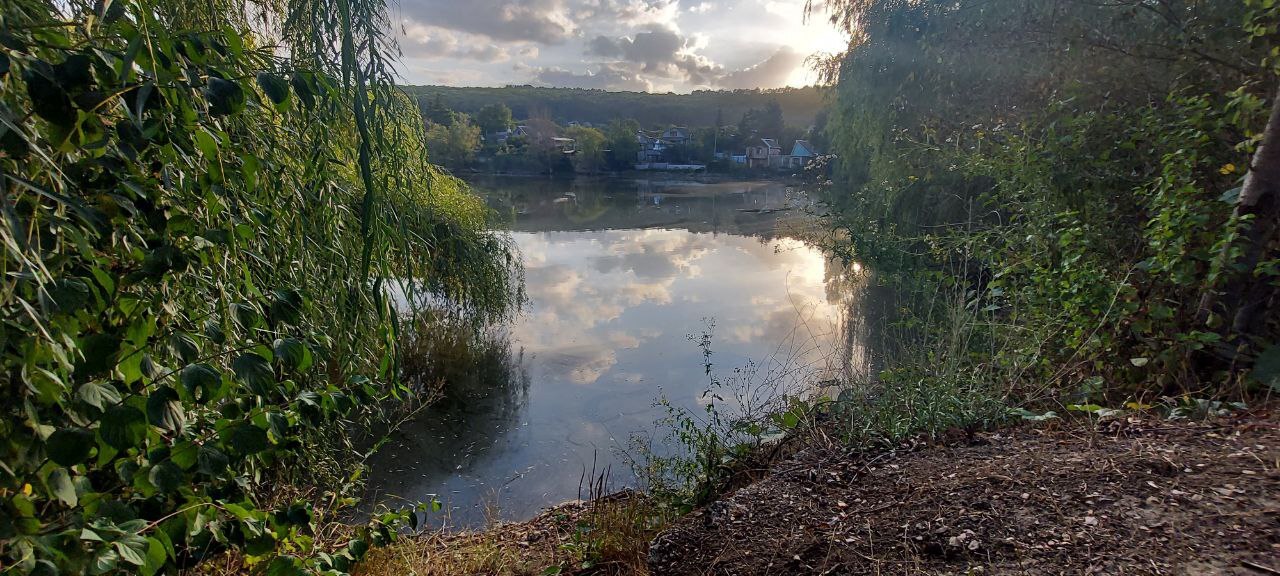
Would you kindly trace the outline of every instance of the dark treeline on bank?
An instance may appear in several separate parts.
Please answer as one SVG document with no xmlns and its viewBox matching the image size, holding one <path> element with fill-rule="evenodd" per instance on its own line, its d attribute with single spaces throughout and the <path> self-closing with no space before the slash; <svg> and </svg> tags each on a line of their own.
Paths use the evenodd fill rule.
<svg viewBox="0 0 1280 576">
<path fill-rule="evenodd" d="M 786 124 L 808 127 L 825 107 L 831 89 L 822 87 L 788 88 L 763 90 L 697 91 L 690 94 L 626 92 L 608 92 L 603 90 L 520 86 L 494 87 L 409 86 L 404 89 L 424 105 L 438 100 L 451 109 L 474 116 L 487 106 L 501 104 L 509 107 L 516 118 L 544 117 L 563 125 L 574 122 L 604 125 L 616 120 L 633 119 L 646 127 L 662 125 L 712 126 L 718 116 L 733 119 L 739 118 L 749 110 L 763 107 L 770 101 L 777 101 L 782 108 Z"/>
<path fill-rule="evenodd" d="M 732 116 L 704 97 L 708 94 L 730 95 L 739 93 L 698 93 L 683 96 L 669 95 L 674 102 L 687 102 L 688 107 L 713 111 L 706 124 L 680 125 L 673 121 L 688 115 L 640 114 L 645 122 L 629 115 L 635 111 L 623 106 L 604 116 L 587 113 L 567 118 L 607 118 L 603 121 L 563 120 L 564 116 L 551 116 L 546 110 L 518 104 L 513 108 L 502 100 L 476 108 L 474 101 L 454 110 L 440 94 L 419 102 L 427 127 L 426 142 L 432 161 L 454 170 L 505 173 L 569 174 L 650 170 L 767 174 L 792 174 L 801 171 L 828 146 L 826 134 L 827 111 L 818 111 L 805 126 L 787 123 L 788 111 L 772 92 L 749 91 L 742 94 L 765 97 L 762 105 Z M 583 91 L 599 105 L 629 94 Z M 513 99 L 519 102 L 519 89 L 511 88 Z M 531 110 L 523 115 L 516 110 Z"/>
</svg>

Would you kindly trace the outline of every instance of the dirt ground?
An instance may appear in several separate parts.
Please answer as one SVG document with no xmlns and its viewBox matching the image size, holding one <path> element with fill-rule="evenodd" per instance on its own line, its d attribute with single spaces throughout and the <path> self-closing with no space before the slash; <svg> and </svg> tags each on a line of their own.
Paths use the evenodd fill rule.
<svg viewBox="0 0 1280 576">
<path fill-rule="evenodd" d="M 1198 422 L 1130 418 L 1082 424 L 1061 423 L 960 436 L 942 445 L 919 444 L 873 455 L 852 454 L 820 440 L 775 466 L 772 475 L 678 521 L 655 539 L 648 554 L 650 572 L 656 575 L 925 574 L 1280 574 L 1280 415 L 1272 410 Z"/>
</svg>

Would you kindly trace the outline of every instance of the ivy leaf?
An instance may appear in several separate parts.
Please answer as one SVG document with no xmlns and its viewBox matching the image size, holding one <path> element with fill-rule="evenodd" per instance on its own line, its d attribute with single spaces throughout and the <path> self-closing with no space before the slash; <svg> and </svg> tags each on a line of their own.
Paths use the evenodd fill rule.
<svg viewBox="0 0 1280 576">
<path fill-rule="evenodd" d="M 99 434 L 104 442 L 119 450 L 125 450 L 129 448 L 138 446 L 145 440 L 147 428 L 145 415 L 139 410 L 131 406 L 122 405 L 112 407 L 105 412 L 100 422 Z"/>
<path fill-rule="evenodd" d="M 195 401 L 199 403 L 205 403 L 211 400 L 221 386 L 221 375 L 217 370 L 206 364 L 192 364 L 183 368 L 180 375 L 181 382 L 188 395 Z"/>
<path fill-rule="evenodd" d="M 79 388 L 77 392 L 78 397 L 88 404 L 102 410 L 109 406 L 117 404 L 121 401 L 121 396 L 114 386 L 108 383 L 104 382 L 91 381 L 86 383 Z"/>
<path fill-rule="evenodd" d="M 273 323 L 283 323 L 297 325 L 300 319 L 303 300 L 300 292 L 292 289 L 288 290 L 273 290 L 273 299 L 270 306 L 270 312 Z"/>
<path fill-rule="evenodd" d="M 51 460 L 56 463 L 63 466 L 72 466 L 84 462 L 89 456 L 93 443 L 93 435 L 89 431 L 78 428 L 65 428 L 55 431 L 46 442 L 46 449 Z"/>
<path fill-rule="evenodd" d="M 245 421 L 234 427 L 228 436 L 227 444 L 239 454 L 247 456 L 266 450 L 269 445 L 268 436 L 266 431 Z"/>
<path fill-rule="evenodd" d="M 280 359 L 286 368 L 299 372 L 306 371 L 313 363 L 311 351 L 302 341 L 294 338 L 276 339 L 273 346 L 276 357 Z"/>
<path fill-rule="evenodd" d="M 297 559 L 289 555 L 282 555 L 277 557 L 269 564 L 266 572 L 267 576 L 301 576 L 306 573 L 302 569 Z"/>
<path fill-rule="evenodd" d="M 184 362 L 193 362 L 199 355 L 200 350 L 198 344 L 194 338 L 189 334 L 185 332 L 177 332 L 170 337 L 170 346 L 174 353 Z"/>
<path fill-rule="evenodd" d="M 170 461 L 164 461 L 152 467 L 148 474 L 148 481 L 163 493 L 171 493 L 177 491 L 184 483 L 185 477 L 182 471 L 177 465 Z"/>
<path fill-rule="evenodd" d="M 75 371 L 76 376 L 80 378 L 89 378 L 104 373 L 113 365 L 122 343 L 122 339 L 118 336 L 113 334 L 94 334 L 84 339 L 80 345 L 83 358 L 77 365 Z"/>
<path fill-rule="evenodd" d="M 165 430 L 180 433 L 185 425 L 186 417 L 177 392 L 169 386 L 163 386 L 154 391 L 148 398 L 146 406 L 148 419 L 151 424 Z"/>
<path fill-rule="evenodd" d="M 233 361 L 231 366 L 237 377 L 253 392 L 258 395 L 263 396 L 269 395 L 275 382 L 275 375 L 269 361 L 258 353 L 249 352 L 239 356 Z"/>
<path fill-rule="evenodd" d="M 52 492 L 58 499 L 69 507 L 74 508 L 78 502 L 78 498 L 74 485 L 68 472 L 65 468 L 57 468 L 51 472 L 48 478 L 49 486 Z"/>
<path fill-rule="evenodd" d="M 199 472 L 211 476 L 218 476 L 229 466 L 229 459 L 227 455 L 215 447 L 207 445 L 204 445 L 199 448 L 197 459 L 197 468 Z"/>
</svg>

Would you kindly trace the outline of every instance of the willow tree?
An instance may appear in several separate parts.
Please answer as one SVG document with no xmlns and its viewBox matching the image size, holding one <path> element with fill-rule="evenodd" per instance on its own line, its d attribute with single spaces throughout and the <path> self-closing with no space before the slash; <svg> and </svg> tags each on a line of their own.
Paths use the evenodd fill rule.
<svg viewBox="0 0 1280 576">
<path fill-rule="evenodd" d="M 395 515 L 380 516 L 347 543 L 321 540 L 314 528 L 350 497 L 356 472 L 337 454 L 350 447 L 347 431 L 375 417 L 384 400 L 410 393 L 397 379 L 397 321 L 407 305 L 429 301 L 478 324 L 505 316 L 517 291 L 518 271 L 504 239 L 485 233 L 486 208 L 459 183 L 426 164 L 418 108 L 394 87 L 393 47 L 383 2 L 364 0 L 241 1 L 105 0 L 96 3 L 10 0 L 0 5 L 0 191 L 2 258 L 0 440 L 0 564 L 21 573 L 169 572 L 230 548 L 248 565 L 270 564 L 270 572 L 345 571 L 370 545 L 393 538 Z"/>
</svg>

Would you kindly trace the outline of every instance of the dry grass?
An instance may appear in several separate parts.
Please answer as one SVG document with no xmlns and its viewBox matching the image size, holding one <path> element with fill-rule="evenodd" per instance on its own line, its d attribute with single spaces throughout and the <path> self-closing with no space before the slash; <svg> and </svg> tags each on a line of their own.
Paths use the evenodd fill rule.
<svg viewBox="0 0 1280 576">
<path fill-rule="evenodd" d="M 422 576 L 530 576 L 549 574 L 597 574 L 617 576 L 648 575 L 646 560 L 649 542 L 673 518 L 673 514 L 647 497 L 633 492 L 624 492 L 587 502 L 573 502 L 554 508 L 525 523 L 498 525 L 484 532 L 464 533 L 433 533 L 404 538 L 392 546 L 374 551 L 356 569 L 355 576 L 409 575 Z"/>
</svg>

